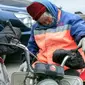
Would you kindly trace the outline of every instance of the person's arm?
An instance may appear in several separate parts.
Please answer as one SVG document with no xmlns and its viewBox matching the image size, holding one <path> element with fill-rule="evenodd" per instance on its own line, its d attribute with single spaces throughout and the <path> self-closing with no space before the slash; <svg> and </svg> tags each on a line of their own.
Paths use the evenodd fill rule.
<svg viewBox="0 0 85 85">
<path fill-rule="evenodd" d="M 73 20 L 74 18 L 74 20 L 72 24 L 71 30 L 71 34 L 74 38 L 76 42 L 78 45 L 78 47 L 82 47 L 82 49 L 85 55 L 85 21 L 79 17 L 78 16 L 74 16 Z"/>
<path fill-rule="evenodd" d="M 71 34 L 74 38 L 77 43 L 80 43 L 78 42 L 82 39 L 81 38 L 85 37 L 85 21 L 79 16 L 74 15 L 72 18 L 74 18 L 70 21 L 72 22 L 71 26 L 72 24 L 70 31 L 71 29 Z"/>
<path fill-rule="evenodd" d="M 34 32 L 33 31 L 35 26 L 35 24 L 32 28 L 30 37 L 28 42 L 28 46 L 27 46 L 30 52 L 34 54 L 35 56 L 37 54 L 39 49 L 35 41 L 34 36 Z M 33 60 L 33 56 L 31 54 L 30 59 L 31 57 L 31 62 Z"/>
<path fill-rule="evenodd" d="M 39 49 L 35 41 L 34 36 L 34 32 L 33 32 L 36 26 L 34 25 L 32 28 L 30 37 L 28 41 L 28 46 L 27 46 L 30 52 L 35 55 L 37 54 Z M 27 65 L 26 58 L 24 62 L 24 63 L 21 64 L 19 68 L 19 71 L 27 71 Z M 30 56 L 30 62 L 32 65 L 34 58 L 31 54 Z"/>
<path fill-rule="evenodd" d="M 0 24 L 0 30 L 1 32 L 4 28 L 2 24 Z"/>
</svg>

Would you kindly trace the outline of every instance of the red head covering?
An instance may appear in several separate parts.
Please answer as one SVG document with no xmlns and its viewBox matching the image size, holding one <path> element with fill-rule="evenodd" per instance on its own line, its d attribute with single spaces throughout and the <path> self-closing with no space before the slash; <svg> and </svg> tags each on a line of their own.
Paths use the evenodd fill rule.
<svg viewBox="0 0 85 85">
<path fill-rule="evenodd" d="M 38 20 L 40 17 L 46 10 L 45 6 L 37 2 L 33 2 L 32 4 L 27 7 L 27 12 L 31 15 L 34 20 Z"/>
</svg>

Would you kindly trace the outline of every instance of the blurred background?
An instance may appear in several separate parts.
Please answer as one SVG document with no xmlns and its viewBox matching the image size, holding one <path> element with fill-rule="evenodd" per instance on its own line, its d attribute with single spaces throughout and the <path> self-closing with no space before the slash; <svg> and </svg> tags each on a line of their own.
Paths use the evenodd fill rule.
<svg viewBox="0 0 85 85">
<path fill-rule="evenodd" d="M 28 5 L 29 4 L 31 0 L 0 0 L 0 4 L 13 6 L 23 7 Z"/>
<path fill-rule="evenodd" d="M 69 12 L 72 12 L 73 13 L 77 11 L 82 11 L 80 12 L 85 13 L 85 8 L 84 10 L 85 6 L 85 0 L 48 0 L 55 4 L 59 7 L 60 7 L 65 10 Z M 8 5 L 12 6 L 16 6 L 21 7 L 28 6 L 30 3 L 31 2 L 34 0 L 0 0 L 0 4 Z"/>
</svg>

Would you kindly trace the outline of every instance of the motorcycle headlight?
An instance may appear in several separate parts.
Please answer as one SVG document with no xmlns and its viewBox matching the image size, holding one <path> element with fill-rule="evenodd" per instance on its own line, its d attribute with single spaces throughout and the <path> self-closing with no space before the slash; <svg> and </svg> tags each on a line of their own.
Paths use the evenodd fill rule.
<svg viewBox="0 0 85 85">
<path fill-rule="evenodd" d="M 37 85 L 57 85 L 59 84 L 55 81 L 51 79 L 43 79 L 45 80 L 41 80 Z"/>
<path fill-rule="evenodd" d="M 32 25 L 35 21 L 27 14 L 21 13 L 14 13 L 15 16 L 26 26 L 30 28 L 32 27 Z"/>
</svg>

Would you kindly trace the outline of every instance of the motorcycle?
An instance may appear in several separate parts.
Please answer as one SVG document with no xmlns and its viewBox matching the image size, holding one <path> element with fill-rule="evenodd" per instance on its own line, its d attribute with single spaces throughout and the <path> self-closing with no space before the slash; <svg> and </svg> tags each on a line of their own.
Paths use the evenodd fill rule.
<svg viewBox="0 0 85 85">
<path fill-rule="evenodd" d="M 23 49 L 23 50 L 25 54 L 27 66 L 27 71 L 23 72 L 15 72 L 12 74 L 11 81 L 11 85 L 74 85 L 72 84 L 77 85 L 83 85 L 83 82 L 81 78 L 77 76 L 69 75 L 65 75 L 64 70 L 64 66 L 66 62 L 71 56 L 67 55 L 65 57 L 62 62 L 60 66 L 57 66 L 53 64 L 47 64 L 40 62 L 35 64 L 35 68 L 33 68 L 30 62 L 30 58 L 29 56 L 30 52 L 27 47 L 22 44 L 11 44 L 18 47 L 21 49 Z"/>
</svg>

